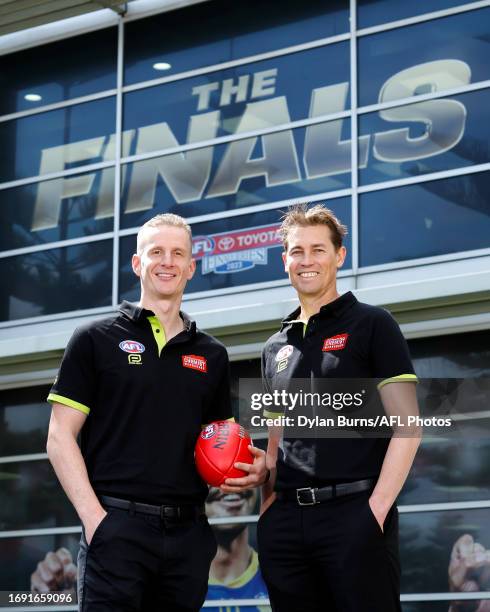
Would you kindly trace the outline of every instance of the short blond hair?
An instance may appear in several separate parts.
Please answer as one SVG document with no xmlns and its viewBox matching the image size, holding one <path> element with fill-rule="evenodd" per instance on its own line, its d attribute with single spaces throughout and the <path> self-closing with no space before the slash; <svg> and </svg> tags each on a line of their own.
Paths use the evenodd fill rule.
<svg viewBox="0 0 490 612">
<path fill-rule="evenodd" d="M 164 214 L 159 214 L 155 216 L 142 225 L 139 230 L 137 236 L 137 253 L 141 255 L 142 249 L 142 235 L 145 229 L 151 227 L 168 226 L 175 227 L 179 227 L 185 230 L 188 236 L 192 252 L 192 231 L 190 226 L 183 217 L 172 213 L 166 213 Z"/>
<path fill-rule="evenodd" d="M 279 229 L 279 234 L 283 243 L 284 248 L 287 252 L 288 244 L 288 237 L 291 230 L 295 227 L 304 227 L 321 225 L 325 225 L 330 229 L 331 239 L 336 251 L 342 247 L 344 237 L 347 235 L 347 227 L 341 223 L 332 211 L 321 204 L 317 204 L 311 207 L 308 203 L 292 205 L 281 219 L 282 223 Z"/>
</svg>

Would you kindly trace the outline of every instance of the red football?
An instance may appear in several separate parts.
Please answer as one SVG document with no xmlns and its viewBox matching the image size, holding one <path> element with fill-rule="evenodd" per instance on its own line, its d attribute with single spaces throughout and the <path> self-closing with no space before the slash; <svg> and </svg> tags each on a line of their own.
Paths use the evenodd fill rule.
<svg viewBox="0 0 490 612">
<path fill-rule="evenodd" d="M 221 485 L 226 478 L 236 478 L 245 476 L 246 472 L 234 468 L 234 462 L 253 463 L 253 456 L 248 448 L 251 443 L 251 438 L 244 428 L 237 423 L 230 421 L 217 421 L 205 426 L 198 438 L 195 448 L 195 458 L 197 469 L 204 481 L 213 486 L 217 487 Z"/>
</svg>

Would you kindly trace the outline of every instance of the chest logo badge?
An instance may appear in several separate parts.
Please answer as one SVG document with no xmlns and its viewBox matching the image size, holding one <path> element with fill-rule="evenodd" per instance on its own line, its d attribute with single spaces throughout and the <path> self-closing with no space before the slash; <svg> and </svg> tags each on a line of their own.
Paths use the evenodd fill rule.
<svg viewBox="0 0 490 612">
<path fill-rule="evenodd" d="M 286 345 L 279 350 L 276 355 L 275 358 L 276 361 L 279 362 L 286 360 L 287 360 L 292 353 L 293 351 L 293 346 L 291 345 Z"/>
<path fill-rule="evenodd" d="M 187 368 L 193 369 L 207 374 L 207 362 L 206 358 L 202 356 L 192 355 L 182 355 L 182 365 Z"/>
<path fill-rule="evenodd" d="M 294 350 L 292 345 L 286 345 L 280 349 L 277 353 L 275 357 L 277 364 L 277 373 L 278 373 L 287 368 L 289 358 L 293 351 Z"/>
<path fill-rule="evenodd" d="M 349 334 L 348 333 L 344 333 L 325 339 L 323 346 L 322 351 L 326 352 L 333 351 L 343 350 L 345 348 Z"/>
<path fill-rule="evenodd" d="M 132 340 L 125 340 L 119 343 L 119 348 L 123 351 L 127 353 L 134 354 L 142 354 L 145 350 L 145 346 L 139 342 Z"/>
</svg>

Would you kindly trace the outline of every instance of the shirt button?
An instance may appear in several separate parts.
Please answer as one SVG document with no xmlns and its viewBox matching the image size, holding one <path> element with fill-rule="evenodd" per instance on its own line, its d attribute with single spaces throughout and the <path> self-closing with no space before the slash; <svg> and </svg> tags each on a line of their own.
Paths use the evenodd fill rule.
<svg viewBox="0 0 490 612">
<path fill-rule="evenodd" d="M 160 329 L 156 329 L 155 332 L 156 333 L 160 333 Z"/>
</svg>

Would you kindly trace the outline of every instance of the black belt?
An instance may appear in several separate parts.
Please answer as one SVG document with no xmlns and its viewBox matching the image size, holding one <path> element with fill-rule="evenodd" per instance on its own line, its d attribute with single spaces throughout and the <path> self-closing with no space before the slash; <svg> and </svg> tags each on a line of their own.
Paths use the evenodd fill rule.
<svg viewBox="0 0 490 612">
<path fill-rule="evenodd" d="M 372 489 L 375 483 L 375 479 L 365 479 L 353 482 L 337 484 L 320 488 L 304 488 L 284 490 L 277 492 L 277 499 L 287 501 L 293 501 L 301 506 L 314 505 L 337 497 Z"/>
<path fill-rule="evenodd" d="M 142 503 L 106 496 L 100 496 L 99 498 L 103 505 L 110 507 L 129 511 L 131 513 L 139 513 L 157 516 L 164 520 L 189 520 L 197 518 L 205 513 L 204 505 L 185 505 L 181 506 L 161 505 L 161 506 Z"/>
</svg>

